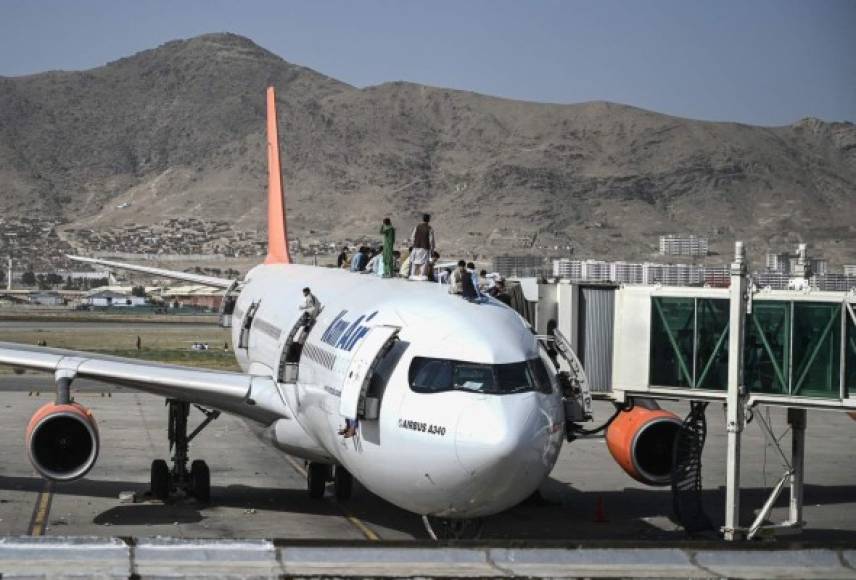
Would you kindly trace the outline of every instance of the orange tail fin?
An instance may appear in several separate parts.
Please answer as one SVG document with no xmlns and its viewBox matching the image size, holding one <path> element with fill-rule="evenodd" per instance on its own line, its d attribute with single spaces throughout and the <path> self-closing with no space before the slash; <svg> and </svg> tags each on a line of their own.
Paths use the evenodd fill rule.
<svg viewBox="0 0 856 580">
<path fill-rule="evenodd" d="M 285 199 L 280 161 L 280 153 L 274 87 L 267 87 L 267 143 L 269 180 L 268 181 L 269 196 L 268 203 L 268 254 L 264 264 L 289 264 L 291 261 L 288 249 L 285 206 Z"/>
</svg>

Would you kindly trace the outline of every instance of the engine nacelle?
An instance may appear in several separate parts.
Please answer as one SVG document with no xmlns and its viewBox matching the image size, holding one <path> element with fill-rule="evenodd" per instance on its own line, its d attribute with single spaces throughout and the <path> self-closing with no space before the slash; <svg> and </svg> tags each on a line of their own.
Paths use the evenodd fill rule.
<svg viewBox="0 0 856 580">
<path fill-rule="evenodd" d="M 669 485 L 672 467 L 674 443 L 682 424 L 680 418 L 673 413 L 662 409 L 655 403 L 646 401 L 643 405 L 638 404 L 628 411 L 621 412 L 610 425 L 606 433 L 606 440 L 608 448 L 613 457 L 626 473 L 636 480 L 648 485 L 656 486 Z"/>
<path fill-rule="evenodd" d="M 99 450 L 99 437 L 96 422 L 91 412 L 78 403 L 63 404 L 49 403 L 40 408 L 32 417 L 27 427 L 26 436 L 26 446 L 29 459 L 35 469 L 46 479 L 61 482 L 72 481 L 84 476 L 94 466 Z"/>
</svg>

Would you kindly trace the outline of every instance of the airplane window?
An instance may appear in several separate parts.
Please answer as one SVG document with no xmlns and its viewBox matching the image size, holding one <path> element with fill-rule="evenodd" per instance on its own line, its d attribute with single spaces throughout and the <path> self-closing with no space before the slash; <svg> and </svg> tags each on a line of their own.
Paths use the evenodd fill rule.
<svg viewBox="0 0 856 580">
<path fill-rule="evenodd" d="M 528 365 L 534 376 L 534 381 L 536 385 L 536 390 L 545 393 L 551 393 L 553 390 L 553 384 L 549 373 L 546 368 L 543 360 L 539 358 L 528 360 Z"/>
<path fill-rule="evenodd" d="M 443 359 L 431 359 L 417 356 L 412 362 L 409 371 L 411 388 L 415 391 L 428 393 L 455 390 L 478 392 L 486 394 L 508 394 L 535 390 L 544 393 L 552 393 L 552 383 L 541 358 L 514 363 L 491 365 Z"/>
<path fill-rule="evenodd" d="M 494 390 L 495 386 L 493 373 L 491 367 L 487 365 L 483 365 L 463 363 L 454 362 L 453 382 L 454 388 L 463 390 L 488 392 Z"/>
</svg>

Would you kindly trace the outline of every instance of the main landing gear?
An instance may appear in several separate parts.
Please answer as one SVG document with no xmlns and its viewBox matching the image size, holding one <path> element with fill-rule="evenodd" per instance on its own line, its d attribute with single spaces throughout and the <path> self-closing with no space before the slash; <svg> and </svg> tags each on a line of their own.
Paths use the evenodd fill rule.
<svg viewBox="0 0 856 580">
<path fill-rule="evenodd" d="M 219 411 L 210 410 L 195 405 L 206 417 L 200 425 L 188 436 L 187 431 L 187 423 L 191 403 L 174 399 L 167 399 L 166 403 L 169 408 L 168 436 L 171 451 L 174 447 L 171 470 L 164 459 L 155 459 L 151 465 L 151 495 L 158 499 L 166 500 L 178 492 L 188 496 L 192 496 L 202 503 L 207 503 L 210 499 L 210 470 L 203 460 L 193 460 L 188 471 L 187 469 L 189 444 L 203 429 L 220 415 Z"/>
<path fill-rule="evenodd" d="M 344 501 L 351 498 L 353 487 L 353 475 L 343 467 L 338 465 L 335 466 L 316 462 L 307 462 L 306 466 L 307 480 L 307 487 L 309 492 L 309 496 L 314 499 L 320 499 L 324 496 L 326 488 L 326 484 L 331 481 L 334 483 L 334 491 L 336 499 L 340 501 Z"/>
</svg>

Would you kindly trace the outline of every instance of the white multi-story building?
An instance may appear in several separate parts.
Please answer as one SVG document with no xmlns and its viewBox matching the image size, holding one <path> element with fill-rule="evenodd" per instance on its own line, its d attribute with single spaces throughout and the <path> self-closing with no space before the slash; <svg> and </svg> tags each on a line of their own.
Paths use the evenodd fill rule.
<svg viewBox="0 0 856 580">
<path fill-rule="evenodd" d="M 553 276 L 557 278 L 566 279 L 579 280 L 581 277 L 581 260 L 572 260 L 565 258 L 553 260 Z"/>
<path fill-rule="evenodd" d="M 610 281 L 610 263 L 604 261 L 592 260 L 584 260 L 581 265 L 581 279 L 588 281 L 603 282 Z"/>
<path fill-rule="evenodd" d="M 706 256 L 709 252 L 709 246 L 708 239 L 691 234 L 671 234 L 660 236 L 660 254 L 665 255 L 698 256 Z"/>
<path fill-rule="evenodd" d="M 722 288 L 730 286 L 730 268 L 727 266 L 705 266 L 703 275 L 704 285 L 710 287 L 720 287 Z"/>
<path fill-rule="evenodd" d="M 642 276 L 643 284 L 653 285 L 658 284 L 672 286 L 697 286 L 702 284 L 704 280 L 704 270 L 701 266 L 685 264 L 662 264 L 646 263 L 642 265 Z"/>
<path fill-rule="evenodd" d="M 856 265 L 844 265 L 843 268 L 843 272 L 845 276 L 851 276 L 856 277 Z"/>
<path fill-rule="evenodd" d="M 620 261 L 610 263 L 610 278 L 613 282 L 628 284 L 641 284 L 643 279 L 642 264 L 636 263 L 629 263 Z"/>
</svg>

